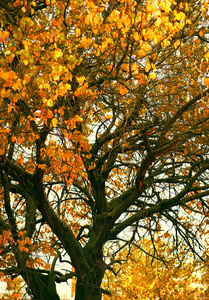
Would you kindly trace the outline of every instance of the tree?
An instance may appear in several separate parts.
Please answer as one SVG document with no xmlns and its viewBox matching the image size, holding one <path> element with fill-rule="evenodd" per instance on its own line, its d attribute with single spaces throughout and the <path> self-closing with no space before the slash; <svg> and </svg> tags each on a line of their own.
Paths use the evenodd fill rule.
<svg viewBox="0 0 209 300">
<path fill-rule="evenodd" d="M 140 250 L 135 246 L 131 254 L 127 251 L 123 251 L 122 255 L 119 258 L 122 262 L 117 272 L 117 278 L 112 272 L 108 271 L 103 285 L 111 290 L 111 299 L 117 300 L 130 299 L 151 299 L 155 300 L 160 299 L 179 299 L 194 299 L 198 289 L 198 285 L 203 291 L 203 286 L 201 286 L 202 280 L 199 279 L 201 272 L 202 265 L 200 261 L 196 260 L 189 255 L 185 247 L 182 247 L 177 258 L 174 253 L 172 247 L 172 242 L 168 245 L 160 239 L 156 244 L 156 249 L 154 249 L 152 243 L 148 240 L 142 250 Z M 158 255 L 158 259 L 154 258 L 153 255 L 157 249 Z"/>
<path fill-rule="evenodd" d="M 76 299 L 100 300 L 102 295 L 101 283 L 106 269 L 113 267 L 115 254 L 123 247 L 139 241 L 145 236 L 153 241 L 158 231 L 172 228 L 177 250 L 179 246 L 179 239 L 183 238 L 193 252 L 201 255 L 197 248 L 207 222 L 209 186 L 208 179 L 208 93 L 209 89 L 207 35 L 208 1 L 141 0 L 115 0 L 105 1 L 77 0 L 15 1 L 0 1 L 1 39 L 0 97 L 1 120 L 0 124 L 1 228 L 1 270 L 4 275 L 22 276 L 33 299 L 59 299 L 55 284 L 77 276 Z M 63 267 L 64 260 L 69 262 L 70 269 L 59 271 L 57 262 Z M 106 244 L 111 245 L 111 253 L 103 251 Z M 105 256 L 112 253 L 111 260 Z M 71 272 L 71 263 L 76 272 Z"/>
</svg>

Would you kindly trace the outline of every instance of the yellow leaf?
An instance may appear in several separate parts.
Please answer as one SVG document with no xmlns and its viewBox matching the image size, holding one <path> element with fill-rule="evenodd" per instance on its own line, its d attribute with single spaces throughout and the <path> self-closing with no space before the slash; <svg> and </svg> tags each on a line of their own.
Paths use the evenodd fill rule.
<svg viewBox="0 0 209 300">
<path fill-rule="evenodd" d="M 53 118 L 52 121 L 52 126 L 55 127 L 56 127 L 58 122 L 57 118 Z"/>
<path fill-rule="evenodd" d="M 141 44 L 141 50 L 145 51 L 149 52 L 147 51 L 151 51 L 151 47 L 148 42 L 144 41 L 146 42 L 143 42 L 142 46 Z"/>
<path fill-rule="evenodd" d="M 75 115 L 74 120 L 77 122 L 82 122 L 83 120 L 83 118 L 79 117 L 81 116 Z"/>
<path fill-rule="evenodd" d="M 155 22 L 155 26 L 158 27 L 161 25 L 162 21 L 160 17 L 159 16 Z"/>
<path fill-rule="evenodd" d="M 71 85 L 70 84 L 66 84 L 65 87 L 69 90 L 71 90 Z"/>
<path fill-rule="evenodd" d="M 63 54 L 61 49 L 57 49 L 55 50 L 53 55 L 56 60 L 59 58 L 62 58 Z"/>
<path fill-rule="evenodd" d="M 151 285 L 149 287 L 150 290 L 153 289 L 154 286 L 157 280 L 157 276 L 153 281 Z"/>
<path fill-rule="evenodd" d="M 81 30 L 78 28 L 76 28 L 75 32 L 76 30 L 76 37 L 79 37 L 81 34 Z"/>
<path fill-rule="evenodd" d="M 149 63 L 147 63 L 147 66 L 145 68 L 145 72 L 149 72 L 149 71 L 151 68 L 151 64 Z"/>
<path fill-rule="evenodd" d="M 165 10 L 165 13 L 169 13 L 171 4 L 170 1 L 161 1 L 161 8 L 164 12 Z"/>
<path fill-rule="evenodd" d="M 154 80 L 156 77 L 156 73 L 152 72 L 149 74 L 149 78 L 152 80 Z"/>
<path fill-rule="evenodd" d="M 134 32 L 133 37 L 137 42 L 139 40 L 139 36 L 138 32 Z"/>
<path fill-rule="evenodd" d="M 49 107 L 53 106 L 53 101 L 54 100 L 51 99 L 47 100 L 47 106 L 49 106 Z"/>
<path fill-rule="evenodd" d="M 77 77 L 76 79 L 79 84 L 82 85 L 85 80 L 85 76 L 80 76 L 82 77 Z"/>
<path fill-rule="evenodd" d="M 29 62 L 28 59 L 24 59 L 23 61 L 24 65 L 28 65 Z"/>
<path fill-rule="evenodd" d="M 208 63 L 209 57 L 209 52 L 208 52 L 204 55 L 206 60 Z"/>
<path fill-rule="evenodd" d="M 177 49 L 177 48 L 180 44 L 180 41 L 178 39 L 174 44 L 174 48 Z"/>
<path fill-rule="evenodd" d="M 185 18 L 185 14 L 183 12 L 179 12 L 178 14 L 177 12 L 175 16 L 178 21 L 183 21 Z"/>
</svg>

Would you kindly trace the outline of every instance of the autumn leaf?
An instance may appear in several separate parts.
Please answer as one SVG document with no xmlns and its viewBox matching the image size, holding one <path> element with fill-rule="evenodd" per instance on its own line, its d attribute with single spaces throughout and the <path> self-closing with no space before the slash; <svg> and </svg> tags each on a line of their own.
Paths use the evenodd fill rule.
<svg viewBox="0 0 209 300">
<path fill-rule="evenodd" d="M 59 298 L 55 282 L 68 281 L 72 274 L 77 277 L 76 298 L 101 300 L 101 282 L 107 267 L 111 267 L 114 273 L 118 273 L 120 258 L 123 270 L 117 285 L 112 284 L 113 292 L 111 297 L 131 299 L 186 298 L 185 286 L 190 279 L 185 274 L 191 274 L 190 263 L 183 260 L 189 253 L 207 256 L 208 236 L 207 225 L 209 186 L 208 176 L 209 128 L 208 89 L 209 85 L 208 66 L 209 57 L 207 37 L 209 20 L 208 1 L 143 0 L 97 1 L 90 0 L 68 1 L 15 1 L 3 2 L 0 17 L 0 39 L 2 54 L 0 58 L 0 269 L 3 280 L 21 275 L 27 287 L 28 297 L 46 300 Z M 144 250 L 140 263 L 130 261 L 132 253 L 135 259 L 140 259 L 135 250 L 136 245 Z M 175 254 L 182 260 L 183 269 L 178 269 Z M 144 254 L 147 250 L 151 254 L 153 265 Z M 167 268 L 161 263 L 163 259 L 167 262 Z M 72 273 L 71 264 L 76 270 Z M 180 286 L 177 279 L 182 279 Z M 109 279 L 114 280 L 108 272 Z M 159 254 L 158 261 L 154 258 Z"/>
<path fill-rule="evenodd" d="M 136 41 L 140 40 L 139 39 L 139 35 L 138 32 L 134 32 L 133 36 Z"/>
<path fill-rule="evenodd" d="M 152 254 L 152 250 L 151 243 L 147 242 L 142 246 L 143 252 L 136 248 L 132 252 L 127 261 L 127 250 L 123 250 L 123 251 L 118 258 L 122 261 L 117 276 L 108 271 L 104 282 L 103 283 L 103 287 L 111 291 L 111 296 L 113 300 L 121 300 L 138 298 L 143 299 L 153 299 L 157 299 L 164 296 L 170 299 L 179 299 L 184 300 L 188 295 L 188 286 L 191 285 L 190 294 L 192 300 L 196 293 L 196 288 L 192 288 L 192 284 L 197 286 L 201 281 L 197 278 L 201 273 L 199 270 L 203 267 L 196 261 L 187 256 L 183 249 L 179 254 L 178 258 L 174 256 L 167 265 L 166 262 L 151 259 L 150 255 Z M 171 258 L 172 254 L 172 250 L 167 247 L 166 249 L 163 239 L 160 239 L 156 244 L 156 248 L 160 257 L 162 258 L 165 253 Z M 105 300 L 109 298 L 106 295 Z"/>
<path fill-rule="evenodd" d="M 119 11 L 115 9 L 116 10 L 113 10 L 110 17 L 111 17 L 111 19 L 115 21 L 115 22 L 119 20 L 120 18 L 120 12 Z"/>
<path fill-rule="evenodd" d="M 52 121 L 52 126 L 55 127 L 56 127 L 58 122 L 57 118 L 53 118 Z"/>
<path fill-rule="evenodd" d="M 152 80 L 156 79 L 156 73 L 154 72 L 152 72 L 149 74 L 149 78 Z"/>
<path fill-rule="evenodd" d="M 83 118 L 79 117 L 81 116 L 75 115 L 74 120 L 77 122 L 82 122 L 83 120 Z"/>
<path fill-rule="evenodd" d="M 54 56 L 55 60 L 59 60 L 57 59 L 62 58 L 63 54 L 62 50 L 60 49 L 56 49 L 53 54 L 53 58 Z"/>
<path fill-rule="evenodd" d="M 1 148 L 0 149 L 0 155 L 4 155 L 5 153 L 5 149 Z"/>
<path fill-rule="evenodd" d="M 177 49 L 177 48 L 180 44 L 180 41 L 178 39 L 174 44 L 174 48 Z"/>
<path fill-rule="evenodd" d="M 11 140 L 13 143 L 17 140 L 16 139 L 14 135 L 13 134 Z"/>
<path fill-rule="evenodd" d="M 209 78 L 205 77 L 204 80 L 204 84 L 209 87 Z"/>
<path fill-rule="evenodd" d="M 18 143 L 21 144 L 23 143 L 23 141 L 22 137 L 18 137 L 17 140 Z"/>
<path fill-rule="evenodd" d="M 85 77 L 83 76 L 79 77 L 76 78 L 77 82 L 81 85 L 84 83 L 85 79 Z"/>
<path fill-rule="evenodd" d="M 125 86 L 120 86 L 119 89 L 121 95 L 123 96 L 127 94 L 128 92 L 127 88 L 123 87 Z"/>
<path fill-rule="evenodd" d="M 1 31 L 0 34 L 0 40 L 1 42 L 5 40 L 9 37 L 9 32 L 7 31 Z M 6 51 L 5 54 L 7 55 Z M 8 49 L 7 51 L 9 51 Z"/>
<path fill-rule="evenodd" d="M 49 107 L 53 106 L 53 100 L 52 99 L 48 99 L 47 102 L 47 104 Z M 55 125 L 55 127 L 56 127 L 56 126 Z"/>
</svg>

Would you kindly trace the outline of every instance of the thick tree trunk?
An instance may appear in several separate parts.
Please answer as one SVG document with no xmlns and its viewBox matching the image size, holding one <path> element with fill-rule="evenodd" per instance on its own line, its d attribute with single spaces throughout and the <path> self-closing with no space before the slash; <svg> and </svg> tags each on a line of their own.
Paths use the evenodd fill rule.
<svg viewBox="0 0 209 300">
<path fill-rule="evenodd" d="M 75 300 L 101 300 L 102 298 L 102 293 L 100 288 L 100 284 L 98 287 L 96 284 L 97 283 L 86 281 L 85 279 L 81 281 L 81 280 L 78 279 L 76 285 L 76 289 Z"/>
<path fill-rule="evenodd" d="M 27 273 L 22 275 L 25 281 L 27 282 L 28 288 L 33 300 L 60 300 L 59 296 L 56 291 L 56 287 L 54 279 L 52 274 L 46 275 L 44 275 L 36 271 L 37 270 L 27 270 Z"/>
<path fill-rule="evenodd" d="M 94 259 L 90 258 L 89 257 L 90 266 L 91 264 L 91 269 L 89 273 L 77 278 L 75 296 L 75 300 L 101 300 L 102 298 L 102 292 L 100 287 L 104 276 L 105 270 L 104 263 L 101 256 L 98 259 L 98 255 L 96 259 L 94 256 Z"/>
</svg>

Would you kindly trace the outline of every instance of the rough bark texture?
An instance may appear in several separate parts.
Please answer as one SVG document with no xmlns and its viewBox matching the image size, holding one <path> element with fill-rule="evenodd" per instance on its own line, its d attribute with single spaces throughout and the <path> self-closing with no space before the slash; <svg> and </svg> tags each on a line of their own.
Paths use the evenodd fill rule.
<svg viewBox="0 0 209 300">
<path fill-rule="evenodd" d="M 102 298 L 102 292 L 100 287 L 104 274 L 105 270 L 105 266 L 103 261 L 102 252 L 101 250 L 96 252 L 97 253 L 92 253 L 92 248 L 88 246 L 84 248 L 84 253 L 87 258 L 90 267 L 90 271 L 82 276 L 78 276 L 76 284 L 76 291 L 75 300 L 83 299 L 84 300 L 101 300 Z"/>
<path fill-rule="evenodd" d="M 29 270 L 26 272 L 28 273 L 23 275 L 24 280 L 27 282 L 29 290 L 30 290 L 30 294 L 32 294 L 32 299 L 35 300 L 60 300 L 60 298 L 57 293 L 56 288 L 55 282 L 52 274 L 46 275 L 39 273 L 35 270 Z"/>
<path fill-rule="evenodd" d="M 102 298 L 102 293 L 100 288 L 92 281 L 88 281 L 84 278 L 82 281 L 78 279 L 76 286 L 76 291 L 75 300 L 101 300 Z"/>
</svg>

